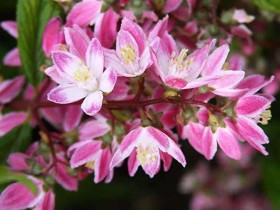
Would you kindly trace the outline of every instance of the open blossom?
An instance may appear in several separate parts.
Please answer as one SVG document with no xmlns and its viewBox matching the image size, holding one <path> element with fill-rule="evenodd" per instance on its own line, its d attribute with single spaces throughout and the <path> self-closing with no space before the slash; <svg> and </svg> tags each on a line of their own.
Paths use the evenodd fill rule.
<svg viewBox="0 0 280 210">
<path fill-rule="evenodd" d="M 132 21 L 126 18 L 124 18 L 122 22 L 120 31 L 118 33 L 116 43 L 116 50 L 105 50 L 105 58 L 106 60 L 105 65 L 114 68 L 120 76 L 129 77 L 135 77 L 141 75 L 152 63 L 150 53 L 150 49 L 147 43 L 145 34 L 141 27 Z"/>
<path fill-rule="evenodd" d="M 245 10 L 241 9 L 236 9 L 234 12 L 233 16 L 233 20 L 237 21 L 239 23 L 248 23 L 252 22 L 255 18 L 256 17 L 247 14 Z"/>
<path fill-rule="evenodd" d="M 131 131 L 128 135 L 124 137 L 118 149 L 114 155 L 111 162 L 110 167 L 111 169 L 119 164 L 126 158 L 129 156 L 128 166 L 130 175 L 133 176 L 136 172 L 139 166 L 141 165 L 144 171 L 152 178 L 160 169 L 160 165 L 161 153 L 168 154 L 166 155 L 171 156 L 184 166 L 186 165 L 186 161 L 184 156 L 178 145 L 169 137 L 158 129 L 148 126 L 150 127 L 139 127 Z"/>
<path fill-rule="evenodd" d="M 59 83 L 59 86 L 53 89 L 48 95 L 48 99 L 56 103 L 66 104 L 78 101 L 83 98 L 85 98 L 81 106 L 84 112 L 89 115 L 94 115 L 101 109 L 103 100 L 103 92 L 107 93 L 111 92 L 117 80 L 117 76 L 115 72 L 112 68 L 107 68 L 103 73 L 104 65 L 104 61 L 103 50 L 97 38 L 93 38 L 89 45 L 86 52 L 86 60 L 85 62 L 80 58 L 70 53 L 61 51 L 54 51 L 52 54 L 52 58 L 55 65 L 49 68 L 54 68 L 57 70 L 58 74 L 56 78 Z"/>
</svg>

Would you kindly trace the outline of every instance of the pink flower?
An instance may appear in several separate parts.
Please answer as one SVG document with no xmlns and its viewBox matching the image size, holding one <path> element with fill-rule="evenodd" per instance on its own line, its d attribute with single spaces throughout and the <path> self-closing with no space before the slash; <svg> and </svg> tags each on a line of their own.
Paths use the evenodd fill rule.
<svg viewBox="0 0 280 210">
<path fill-rule="evenodd" d="M 70 162 L 71 168 L 75 168 L 84 165 L 90 169 L 95 171 L 94 172 L 95 176 L 94 177 L 94 182 L 97 183 L 101 181 L 107 177 L 106 182 L 110 182 L 112 177 L 112 170 L 110 173 L 109 169 L 109 165 L 112 157 L 112 155 L 111 151 L 109 147 L 103 148 L 102 147 L 102 141 L 92 140 L 85 140 L 76 143 L 71 146 L 68 151 L 69 154 L 73 154 L 71 156 Z"/>
<path fill-rule="evenodd" d="M 65 104 L 74 102 L 79 100 L 85 98 L 81 106 L 81 107 L 85 113 L 91 116 L 95 114 L 101 109 L 103 100 L 103 92 L 107 93 L 111 92 L 117 80 L 117 76 L 114 70 L 108 67 L 103 73 L 104 63 L 103 49 L 98 40 L 99 39 L 93 38 L 86 51 L 85 62 L 82 57 L 78 57 L 70 53 L 61 51 L 53 51 L 52 56 L 54 66 L 49 68 L 55 68 L 58 74 L 52 74 L 52 76 L 59 84 L 59 86 L 51 90 L 48 95 L 48 99 L 56 103 Z"/>
<path fill-rule="evenodd" d="M 67 21 L 66 25 L 69 26 L 71 26 L 75 24 L 81 27 L 85 27 L 93 24 L 97 16 L 100 14 L 102 5 L 102 1 L 92 0 L 84 0 L 80 2 L 74 5 L 74 6 L 69 13 L 66 19 Z"/>
<path fill-rule="evenodd" d="M 15 48 L 6 54 L 6 55 L 3 60 L 3 62 L 5 65 L 14 67 L 21 66 L 21 62 L 19 54 L 19 52 L 18 48 Z M 17 24 L 15 21 L 5 21 L 1 22 L 1 27 L 9 33 L 12 37 L 16 38 L 18 37 L 18 33 Z"/>
<path fill-rule="evenodd" d="M 128 135 L 124 137 L 118 149 L 114 155 L 111 162 L 110 167 L 111 169 L 116 166 L 120 164 L 124 159 L 130 156 L 128 162 L 129 173 L 132 177 L 135 174 L 139 166 L 141 165 L 145 172 L 152 178 L 160 169 L 160 165 L 161 153 L 165 156 L 161 158 L 171 156 L 184 166 L 186 165 L 186 161 L 184 156 L 178 145 L 169 137 L 156 128 L 150 127 L 139 127 L 131 131 Z"/>
<path fill-rule="evenodd" d="M 12 101 L 20 92 L 22 89 L 23 84 L 24 86 L 24 82 L 25 80 L 23 76 L 19 76 L 13 79 L 9 80 L 0 81 L 0 103 L 8 103 Z"/>
<path fill-rule="evenodd" d="M 35 207 L 36 210 L 45 210 L 45 208 L 39 208 L 40 206 L 42 207 L 48 205 L 46 206 L 54 207 L 54 199 L 49 199 L 45 200 L 46 204 L 42 206 L 41 202 L 45 199 L 45 196 L 50 196 L 49 192 L 46 194 L 43 189 L 43 184 L 40 180 L 36 179 L 33 177 L 29 177 L 32 181 L 37 186 L 38 190 L 37 194 L 36 195 L 31 192 L 29 188 L 23 184 L 19 182 L 14 183 L 10 185 L 4 189 L 0 196 L 0 209 L 3 210 L 18 210 L 22 209 L 33 208 Z M 48 208 L 51 210 L 54 208 Z"/>
<path fill-rule="evenodd" d="M 3 136 L 9 132 L 16 127 L 23 123 L 24 123 L 27 118 L 27 113 L 19 112 L 11 112 L 2 116 L 0 112 L 0 137 Z"/>
<path fill-rule="evenodd" d="M 124 18 L 122 22 L 120 31 L 118 32 L 116 44 L 116 51 L 112 50 L 105 50 L 105 65 L 114 68 L 120 76 L 129 77 L 135 77 L 141 75 L 152 63 L 150 55 L 150 50 L 146 42 L 146 37 L 141 27 L 132 21 L 126 18 Z"/>
<path fill-rule="evenodd" d="M 241 9 L 236 9 L 234 12 L 233 16 L 233 20 L 237 21 L 239 23 L 248 23 L 252 22 L 255 18 L 256 17 L 247 14 L 245 10 Z"/>
</svg>

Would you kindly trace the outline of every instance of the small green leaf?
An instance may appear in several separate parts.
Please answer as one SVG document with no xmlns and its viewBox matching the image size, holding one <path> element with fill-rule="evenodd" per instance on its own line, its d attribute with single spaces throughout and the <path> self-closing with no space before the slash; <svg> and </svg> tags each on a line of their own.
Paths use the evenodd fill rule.
<svg viewBox="0 0 280 210">
<path fill-rule="evenodd" d="M 26 175 L 21 174 L 10 171 L 9 169 L 3 166 L 0 166 L 0 184 L 4 184 L 8 183 L 12 181 L 16 181 L 20 182 L 26 186 L 35 194 L 39 191 L 38 190 L 35 184 L 29 179 L 28 179 Z"/>
<path fill-rule="evenodd" d="M 6 135 L 0 138 L 0 163 L 5 163 L 9 154 L 13 152 L 22 152 L 26 150 L 31 140 L 32 130 L 31 126 L 27 123 L 24 124 L 14 129 Z"/>
<path fill-rule="evenodd" d="M 255 4 L 260 8 L 268 11 L 274 13 L 280 13 L 280 1 L 278 0 L 254 0 Z"/>
<path fill-rule="evenodd" d="M 44 62 L 45 57 L 42 48 L 42 37 L 45 26 L 48 21 L 51 17 L 59 15 L 60 11 L 60 6 L 52 0 L 18 0 L 17 9 L 17 19 L 19 36 L 18 39 L 18 46 L 22 63 L 22 69 L 28 80 L 30 82 L 35 86 L 39 85 L 42 79 L 43 75 L 40 71 L 40 67 Z"/>
</svg>

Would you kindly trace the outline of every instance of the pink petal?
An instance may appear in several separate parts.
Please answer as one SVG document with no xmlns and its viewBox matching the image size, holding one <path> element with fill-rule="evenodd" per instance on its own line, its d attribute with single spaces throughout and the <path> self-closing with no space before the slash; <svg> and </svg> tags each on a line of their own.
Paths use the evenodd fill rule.
<svg viewBox="0 0 280 210">
<path fill-rule="evenodd" d="M 172 162 L 172 156 L 167 153 L 163 152 L 160 151 L 160 155 L 163 162 L 164 171 L 168 171 L 170 169 Z"/>
<path fill-rule="evenodd" d="M 109 166 L 110 170 L 113 170 L 114 167 L 119 165 L 122 161 L 130 155 L 130 154 L 123 155 L 120 149 L 118 149 L 114 154 L 110 164 Z"/>
<path fill-rule="evenodd" d="M 105 66 L 108 67 L 112 68 L 117 71 L 118 75 L 122 76 L 130 76 L 126 71 L 125 67 L 121 64 L 121 61 L 118 56 L 115 50 L 111 50 L 107 49 L 104 48 L 104 54 Z"/>
<path fill-rule="evenodd" d="M 67 81 L 70 81 L 74 83 L 76 81 L 73 77 L 73 76 L 77 70 L 78 70 L 82 67 L 79 65 L 83 64 L 83 61 L 76 56 L 70 53 L 61 51 L 53 51 L 52 54 L 52 59 L 55 65 L 56 69 L 61 76 L 65 77 L 66 82 Z"/>
<path fill-rule="evenodd" d="M 23 123 L 26 119 L 28 115 L 26 114 L 28 113 L 12 112 L 10 113 L 3 115 L 5 116 L 0 116 L 0 136 L 2 136 L 6 134 L 14 128 Z"/>
<path fill-rule="evenodd" d="M 222 150 L 224 151 L 226 155 L 233 159 L 240 160 L 241 158 L 241 153 L 239 145 L 237 141 L 233 135 L 225 128 L 218 128 L 216 132 L 217 137 L 217 141 Z"/>
<path fill-rule="evenodd" d="M 129 32 L 129 33 L 133 38 L 136 42 L 138 47 L 137 48 L 137 52 L 139 48 L 139 54 L 142 54 L 146 45 L 145 42 L 145 35 L 143 31 L 140 26 L 135 23 L 127 18 L 123 18 L 121 25 L 121 31 L 123 30 Z M 119 51 L 118 49 L 117 47 L 117 51 Z"/>
<path fill-rule="evenodd" d="M 213 158 L 217 150 L 217 143 L 210 128 L 208 127 L 206 127 L 203 134 L 203 142 L 202 140 L 203 146 L 202 144 L 203 149 L 203 153 L 205 157 L 209 160 Z"/>
<path fill-rule="evenodd" d="M 168 149 L 167 148 L 167 153 L 170 155 L 180 163 L 184 167 L 186 166 L 186 162 L 185 157 L 178 145 L 171 139 L 170 138 L 169 143 L 170 145 Z"/>
<path fill-rule="evenodd" d="M 136 145 L 137 141 L 137 139 L 141 133 L 142 129 L 142 127 L 138 127 L 127 134 L 123 139 L 120 145 L 119 149 L 123 155 L 127 157 L 132 151 Z"/>
<path fill-rule="evenodd" d="M 229 47 L 228 45 L 224 45 L 220 47 L 219 47 L 215 50 L 213 52 L 208 58 L 207 61 L 206 66 L 203 72 L 204 75 L 212 75 L 217 73 L 217 71 L 221 70 L 224 64 L 226 59 L 229 52 Z"/>
<path fill-rule="evenodd" d="M 149 178 L 153 178 L 155 174 L 159 171 L 160 167 L 160 155 L 159 150 L 158 150 L 153 153 L 153 157 L 155 158 L 154 161 L 147 161 L 147 163 L 143 165 L 142 164 L 143 169 L 146 173 L 147 174 L 151 177 Z"/>
<path fill-rule="evenodd" d="M 225 88 L 221 89 L 213 90 L 212 92 L 217 95 L 227 97 L 238 97 L 245 94 L 247 91 L 248 90 L 240 89 L 234 89 L 228 88 Z"/>
<path fill-rule="evenodd" d="M 46 26 L 43 34 L 42 43 L 42 47 L 46 56 L 48 57 L 51 55 L 51 51 L 55 49 L 56 45 L 58 45 L 60 36 L 60 32 L 62 23 L 62 21 L 60 17 L 57 17 L 50 19 Z"/>
<path fill-rule="evenodd" d="M 264 155 L 268 155 L 268 153 L 265 149 L 264 146 L 263 146 L 259 143 L 255 141 L 249 140 L 248 138 L 247 142 L 253 147 Z"/>
<path fill-rule="evenodd" d="M 137 75 L 141 75 L 145 70 L 153 64 L 151 57 L 151 49 L 148 47 L 146 47 L 143 52 L 140 58 L 140 69 Z"/>
<path fill-rule="evenodd" d="M 151 141 L 157 142 L 160 149 L 161 150 L 164 152 L 166 152 L 170 146 L 170 141 L 174 141 L 172 139 L 165 134 L 159 130 L 153 127 L 149 126 L 150 127 L 142 128 L 142 130 L 146 132 L 141 132 L 145 134 L 145 138 L 150 139 L 151 139 Z"/>
<path fill-rule="evenodd" d="M 65 83 L 65 77 L 62 77 L 60 72 L 60 75 L 56 68 L 54 64 L 53 66 L 50 67 L 45 70 L 44 73 L 50 77 L 53 81 L 59 84 L 61 84 Z"/>
<path fill-rule="evenodd" d="M 0 83 L 0 102 L 3 103 L 8 103 L 12 100 L 19 94 L 21 90 L 25 80 L 23 76 L 19 76 L 11 80 L 7 80 Z"/>
<path fill-rule="evenodd" d="M 63 125 L 64 131 L 71 131 L 76 128 L 79 124 L 81 120 L 83 113 L 80 106 L 78 105 L 70 105 L 66 108 L 64 116 Z"/>
<path fill-rule="evenodd" d="M 167 0 L 165 3 L 164 7 L 162 12 L 166 14 L 174 11 L 181 5 L 182 1 L 183 0 Z"/>
<path fill-rule="evenodd" d="M 95 25 L 94 31 L 95 37 L 97 37 L 103 46 L 107 48 L 111 48 L 113 45 L 116 39 L 117 29 L 117 25 L 119 17 L 120 16 L 111 9 L 108 10 L 97 18 Z"/>
<path fill-rule="evenodd" d="M 7 161 L 7 162 L 9 165 L 11 170 L 14 171 L 19 171 L 28 170 L 30 168 L 29 165 L 25 162 L 27 161 L 29 157 L 25 154 L 21 153 L 11 153 L 8 158 Z"/>
<path fill-rule="evenodd" d="M 86 62 L 89 67 L 90 67 L 91 73 L 95 78 L 100 78 L 104 68 L 104 58 L 103 49 L 100 43 L 97 38 L 93 38 L 88 47 L 86 54 Z"/>
<path fill-rule="evenodd" d="M 101 91 L 95 91 L 87 96 L 84 100 L 81 106 L 82 110 L 88 115 L 92 116 L 99 112 L 102 106 L 103 102 L 103 95 Z"/>
<path fill-rule="evenodd" d="M 70 52 L 74 54 L 80 58 L 84 61 L 86 60 L 86 53 L 90 40 L 88 36 L 85 32 L 85 31 L 77 26 L 76 27 L 70 28 L 65 28 L 64 31 L 66 44 L 69 46 L 70 50 Z"/>
<path fill-rule="evenodd" d="M 131 177 L 134 176 L 137 171 L 137 170 L 140 165 L 139 161 L 137 159 L 137 153 L 135 148 L 130 155 L 128 159 L 128 170 L 129 174 Z"/>
<path fill-rule="evenodd" d="M 63 164 L 61 163 L 57 163 L 57 165 L 55 179 L 63 188 L 69 191 L 77 191 L 78 189 L 78 180 L 68 173 L 67 167 Z"/>
<path fill-rule="evenodd" d="M 40 109 L 40 112 L 44 118 L 45 119 L 55 127 L 60 129 L 63 121 L 63 112 L 64 108 L 54 107 L 50 107 L 52 108 L 44 108 Z"/>
<path fill-rule="evenodd" d="M 84 1 L 77 3 L 71 10 L 66 19 L 67 19 L 67 25 L 71 25 L 69 26 L 76 24 L 80 26 L 81 27 L 85 27 L 93 23 L 94 20 L 99 13 L 100 15 L 102 3 L 101 1 L 91 0 L 84 0 Z"/>
<path fill-rule="evenodd" d="M 71 168 L 75 168 L 84 164 L 90 161 L 93 161 L 97 153 L 100 149 L 100 142 L 96 142 L 92 141 L 88 143 L 84 145 L 83 145 L 75 150 L 70 160 L 70 162 Z"/>
<path fill-rule="evenodd" d="M 202 146 L 203 138 L 204 126 L 198 123 L 190 122 L 189 121 L 188 125 L 184 126 L 183 131 L 182 138 L 188 138 L 189 142 L 190 142 L 191 146 L 199 152 L 203 154 L 203 150 Z"/>
<path fill-rule="evenodd" d="M 107 68 L 101 76 L 100 80 L 99 89 L 104 92 L 106 93 L 110 93 L 113 89 L 117 80 L 117 74 L 113 69 L 109 68 Z"/>
<path fill-rule="evenodd" d="M 268 138 L 264 132 L 256 123 L 256 122 L 243 116 L 239 116 L 236 120 L 239 133 L 243 136 L 244 139 L 254 142 L 258 144 L 265 144 L 269 142 Z"/>
<path fill-rule="evenodd" d="M 2 210 L 21 209 L 26 209 L 34 206 L 29 206 L 31 205 L 35 199 L 35 197 L 31 191 L 25 185 L 18 182 L 10 185 L 6 188 L 3 191 L 0 196 L 0 209 Z"/>
<path fill-rule="evenodd" d="M 39 203 L 35 208 L 34 210 L 54 210 L 55 208 L 55 196 L 52 190 L 49 190 L 44 196 Z"/>
<path fill-rule="evenodd" d="M 262 96 L 252 95 L 254 96 L 243 97 L 237 101 L 237 104 L 235 108 L 236 113 L 240 115 L 245 115 L 249 117 L 252 117 L 260 115 L 261 113 L 267 109 L 271 102 L 266 98 Z"/>
<path fill-rule="evenodd" d="M 232 71 L 228 70 L 226 71 L 221 71 L 217 74 L 219 77 L 218 79 L 214 81 L 209 84 L 209 87 L 211 87 L 215 89 L 229 88 L 233 87 L 237 84 L 244 78 L 245 72 L 243 71 Z"/>
<path fill-rule="evenodd" d="M 159 20 L 152 30 L 151 30 L 149 34 L 148 39 L 151 42 L 153 42 L 157 37 L 162 38 L 165 33 L 166 33 L 168 25 L 168 16 L 166 16 L 161 20 Z"/>
<path fill-rule="evenodd" d="M 3 61 L 4 65 L 8 66 L 15 67 L 21 66 L 21 63 L 20 56 L 18 48 L 15 48 L 13 49 L 7 53 L 3 59 Z"/>
<path fill-rule="evenodd" d="M 18 32 L 17 23 L 16 21 L 2 21 L 1 23 L 1 27 L 6 31 L 12 36 L 15 38 L 19 37 L 18 36 Z"/>
<path fill-rule="evenodd" d="M 94 173 L 95 173 L 94 177 L 94 181 L 95 183 L 99 183 L 101 181 L 108 175 L 109 171 L 109 165 L 112 158 L 112 155 L 109 147 L 108 147 L 104 149 L 103 149 L 101 154 L 100 155 L 96 160 L 95 162 Z"/>
<path fill-rule="evenodd" d="M 48 100 L 53 101 L 51 102 L 62 104 L 66 104 L 78 101 L 87 96 L 88 94 L 88 92 L 84 89 L 81 88 L 74 85 L 62 84 L 64 85 L 60 85 L 53 89 L 48 93 Z"/>
</svg>

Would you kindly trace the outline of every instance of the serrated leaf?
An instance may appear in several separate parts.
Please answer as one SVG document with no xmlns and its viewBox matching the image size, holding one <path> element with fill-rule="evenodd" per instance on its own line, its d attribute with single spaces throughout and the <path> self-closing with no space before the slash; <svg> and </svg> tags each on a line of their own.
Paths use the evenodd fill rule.
<svg viewBox="0 0 280 210">
<path fill-rule="evenodd" d="M 5 163 L 9 154 L 13 152 L 24 152 L 27 148 L 28 147 L 30 142 L 31 142 L 32 130 L 31 126 L 27 123 L 24 124 L 14 129 L 6 135 L 0 138 L 0 163 Z"/>
<path fill-rule="evenodd" d="M 31 83 L 35 86 L 39 85 L 42 79 L 43 75 L 40 71 L 40 67 L 44 62 L 45 57 L 42 48 L 42 38 L 43 32 L 47 22 L 51 17 L 59 15 L 60 11 L 60 8 L 56 2 L 52 0 L 18 0 L 17 9 L 17 19 L 19 36 L 18 39 L 18 46 L 22 63 L 22 69 L 28 80 Z"/>
<path fill-rule="evenodd" d="M 280 13 L 280 1 L 278 0 L 254 0 L 255 4 L 262 9 L 266 10 L 273 13 Z"/>
<path fill-rule="evenodd" d="M 3 184 L 8 183 L 12 181 L 16 181 L 20 182 L 26 186 L 35 194 L 36 194 L 38 190 L 36 186 L 31 180 L 27 178 L 27 176 L 22 174 L 13 172 L 11 171 L 7 168 L 3 166 L 0 166 L 0 184 Z"/>
</svg>

